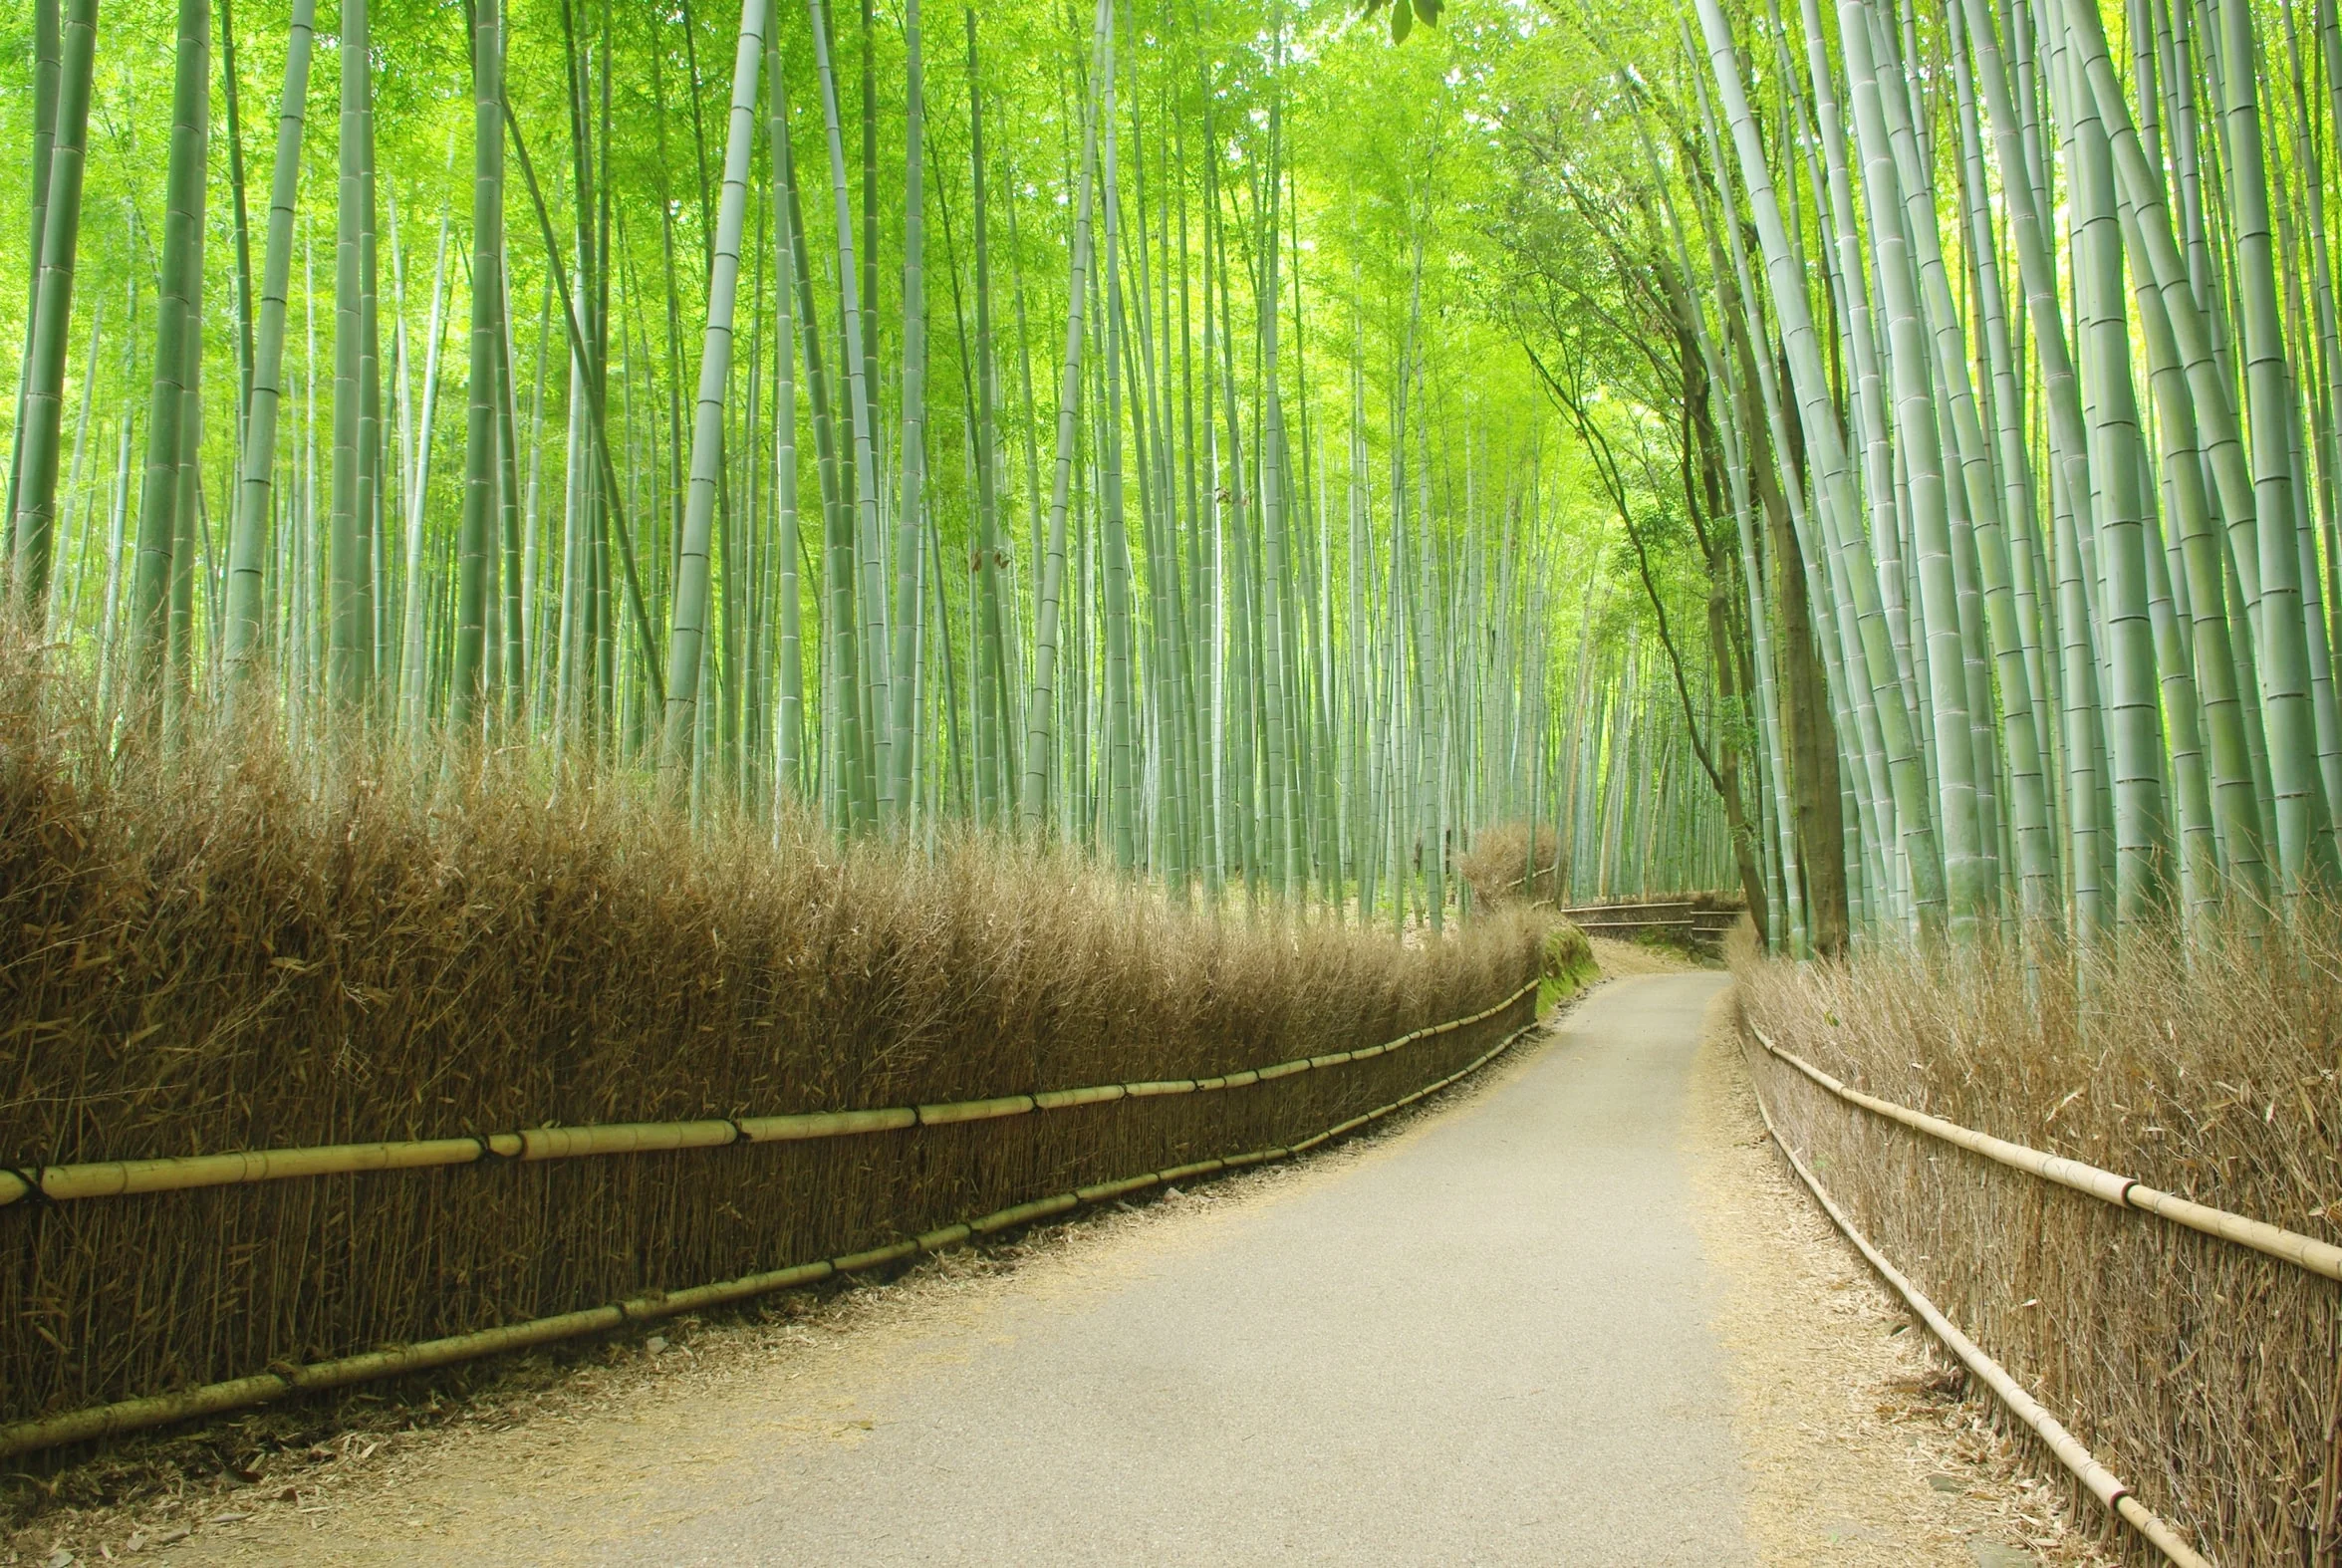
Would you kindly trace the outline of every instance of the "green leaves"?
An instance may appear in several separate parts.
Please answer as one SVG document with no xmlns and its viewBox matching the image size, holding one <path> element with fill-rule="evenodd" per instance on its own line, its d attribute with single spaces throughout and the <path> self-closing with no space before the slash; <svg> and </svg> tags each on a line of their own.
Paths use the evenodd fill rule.
<svg viewBox="0 0 2342 1568">
<path fill-rule="evenodd" d="M 1435 27 L 1445 0 L 1367 0 L 1362 15 L 1371 18 L 1387 4 L 1391 6 L 1390 28 L 1393 44 L 1403 44 L 1412 32 L 1415 22 L 1419 19 L 1427 25 Z"/>
</svg>

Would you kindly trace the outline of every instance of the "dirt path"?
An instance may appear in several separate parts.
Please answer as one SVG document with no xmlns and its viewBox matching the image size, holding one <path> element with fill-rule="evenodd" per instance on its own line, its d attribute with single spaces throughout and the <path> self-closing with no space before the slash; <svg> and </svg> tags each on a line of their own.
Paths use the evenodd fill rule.
<svg viewBox="0 0 2342 1568">
<path fill-rule="evenodd" d="M 2024 1490 L 1957 1403 L 1926 1391 L 1927 1368 L 1867 1284 L 1766 1169 L 1727 1047 L 1699 1042 L 1726 977 L 1710 971 L 1613 981 L 1580 1006 L 1540 1047 L 1394 1135 L 1092 1223 L 1037 1233 L 1013 1267 L 950 1261 L 807 1318 L 675 1334 L 685 1344 L 612 1369 L 595 1397 L 559 1396 L 500 1428 L 427 1434 L 342 1475 L 306 1480 L 142 1558 L 181 1563 L 1039 1563 L 2010 1564 L 2047 1559 L 2001 1550 L 2056 1531 L 2020 1521 Z"/>
</svg>

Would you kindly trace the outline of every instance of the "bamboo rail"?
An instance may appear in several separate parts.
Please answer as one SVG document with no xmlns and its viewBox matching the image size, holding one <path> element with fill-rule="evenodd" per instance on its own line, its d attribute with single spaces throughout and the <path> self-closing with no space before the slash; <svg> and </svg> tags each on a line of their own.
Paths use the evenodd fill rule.
<svg viewBox="0 0 2342 1568">
<path fill-rule="evenodd" d="M 57 1166 L 0 1167 L 0 1208 L 35 1196 L 56 1202 L 311 1176 L 439 1168 L 492 1158 L 520 1162 L 701 1149 L 741 1144 L 798 1141 L 971 1122 L 1141 1097 L 1233 1089 L 1376 1057 L 1492 1018 L 1536 990 L 1540 975 L 1481 1012 L 1424 1027 L 1376 1046 L 1297 1059 L 1211 1078 L 1121 1083 L 917 1106 L 665 1123 L 604 1124 L 425 1140 L 381 1142 Z"/>
<path fill-rule="evenodd" d="M 1746 913 L 1742 908 L 1698 908 L 1695 897 L 1563 907 L 1555 905 L 1554 912 L 1589 935 L 1629 939 L 1647 931 L 1666 932 L 1691 940 L 1717 945 Z"/>
<path fill-rule="evenodd" d="M 2112 1205 L 2135 1208 L 2219 1239 L 2274 1257 L 2331 1280 L 2342 1281 L 2342 1246 L 2171 1194 L 2094 1166 L 2008 1142 L 1856 1090 L 1775 1043 L 1751 1021 L 1749 1029 L 1762 1048 L 1837 1098 L 1882 1117 L 2035 1176 L 2086 1193 Z"/>
<path fill-rule="evenodd" d="M 1857 1229 L 1783 1138 L 1759 1092 L 1755 1097 L 1765 1128 L 1798 1176 L 1840 1230 L 1935 1335 L 2023 1423 L 2106 1508 L 2132 1525 L 2143 1537 L 2180 1568 L 2214 1568 L 2211 1560 L 2194 1549 L 2167 1521 L 2147 1507 L 2004 1369 L 1952 1322 Z M 1759 1032 L 1758 1038 L 1775 1056 L 1781 1054 Z"/>
<path fill-rule="evenodd" d="M 0 1458 L 73 1441 L 89 1440 L 451 1364 L 712 1308 L 898 1262 L 1089 1204 L 1107 1202 L 1144 1189 L 1298 1156 L 1438 1093 L 1480 1069 L 1538 1026 L 1534 1018 L 1463 1067 L 1395 1101 L 1289 1145 L 1186 1164 L 1038 1198 L 863 1251 L 670 1292 L 652 1291 L 601 1306 L 390 1349 L 280 1369 L 167 1394 L 136 1398 L 0 1427 Z M 1495 1008 L 1348 1056 L 1350 1060 L 1385 1052 L 1409 1040 L 1484 1020 L 1530 994 L 1525 986 Z"/>
</svg>

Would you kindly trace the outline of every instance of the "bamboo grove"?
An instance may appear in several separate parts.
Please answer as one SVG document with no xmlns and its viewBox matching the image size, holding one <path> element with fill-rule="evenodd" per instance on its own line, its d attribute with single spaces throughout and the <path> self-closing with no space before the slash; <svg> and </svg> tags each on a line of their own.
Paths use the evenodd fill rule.
<svg viewBox="0 0 2342 1568">
<path fill-rule="evenodd" d="M 130 735 L 204 717 L 322 746 L 353 731 L 416 749 L 524 751 L 651 774 L 677 804 L 925 840 L 960 828 L 1078 843 L 1184 898 L 1242 894 L 1435 925 L 1466 897 L 1457 870 L 1484 826 L 1526 822 L 1521 867 L 1578 899 L 1725 883 L 1734 855 L 1697 735 L 1720 702 L 1710 669 L 1663 659 L 1574 446 L 1484 303 L 1485 230 L 1448 193 L 1498 166 L 1443 29 L 1404 50 L 1350 8 L 1129 4 L 922 13 L 917 1 L 744 0 L 736 13 L 540 0 L 392 11 L 355 0 L 36 0 L 16 124 L 30 143 L 22 355 L 6 513 L 8 598 Z"/>
<path fill-rule="evenodd" d="M 2342 31 L 2331 0 L 2272 6 L 2248 0 L 1959 0 L 1747 6 L 1702 0 L 1634 43 L 1594 31 L 1613 110 L 1636 126 L 1630 213 L 1608 224 L 1618 250 L 1646 267 L 1688 398 L 1686 443 L 1737 534 L 1728 576 L 1753 587 L 1755 684 L 1775 693 L 1748 749 L 1797 829 L 1755 846 L 1792 939 L 1828 928 L 1814 882 L 1840 868 L 1857 930 L 1974 933 L 1990 927 L 2061 932 L 2086 946 L 2130 930 L 2266 918 L 2334 886 L 2342 795 L 2342 720 L 2336 709 L 2338 348 L 2326 197 L 2342 117 Z M 1793 743 L 1804 662 L 1836 743 L 1815 766 Z M 1674 68 L 1628 70 L 1622 52 Z M 1810 655 L 1780 645 L 1810 629 Z"/>
</svg>

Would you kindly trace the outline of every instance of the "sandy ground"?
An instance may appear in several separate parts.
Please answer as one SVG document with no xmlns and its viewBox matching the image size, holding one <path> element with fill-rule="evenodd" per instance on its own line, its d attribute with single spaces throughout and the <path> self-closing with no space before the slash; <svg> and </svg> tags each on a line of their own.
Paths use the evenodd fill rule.
<svg viewBox="0 0 2342 1568">
<path fill-rule="evenodd" d="M 890 1284 L 777 1302 L 760 1317 L 682 1324 L 606 1347 L 599 1365 L 475 1400 L 434 1430 L 362 1436 L 131 1510 L 51 1516 L 9 1543 L 15 1561 L 59 1564 L 130 1556 L 173 1563 L 708 1562 L 1121 1562 L 2014 1564 L 2092 1562 L 1981 1422 L 1981 1411 L 1947 1394 L 1922 1345 L 1765 1145 L 1733 1047 L 1716 1030 L 1723 979 L 1627 944 L 1600 943 L 1605 962 L 1651 975 L 1604 986 L 1545 1041 L 1392 1132 L 1317 1157 L 927 1263 Z"/>
</svg>

